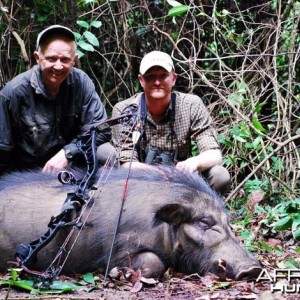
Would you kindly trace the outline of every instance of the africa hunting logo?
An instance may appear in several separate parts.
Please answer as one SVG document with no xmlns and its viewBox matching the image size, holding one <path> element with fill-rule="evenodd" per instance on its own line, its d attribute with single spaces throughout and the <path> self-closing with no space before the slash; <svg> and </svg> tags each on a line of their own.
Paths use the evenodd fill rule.
<svg viewBox="0 0 300 300">
<path fill-rule="evenodd" d="M 274 269 L 271 275 L 266 269 L 262 269 L 261 273 L 260 274 L 256 280 L 256 282 L 265 281 L 269 281 L 270 283 L 270 290 L 271 292 L 294 293 L 299 293 L 300 291 L 300 269 Z"/>
</svg>

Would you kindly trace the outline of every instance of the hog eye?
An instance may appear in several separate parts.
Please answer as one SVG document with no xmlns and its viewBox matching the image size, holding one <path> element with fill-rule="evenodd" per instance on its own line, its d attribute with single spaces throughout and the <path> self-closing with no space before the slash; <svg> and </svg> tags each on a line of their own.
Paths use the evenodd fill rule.
<svg viewBox="0 0 300 300">
<path fill-rule="evenodd" d="M 196 226 L 203 230 L 206 230 L 210 228 L 216 224 L 216 222 L 214 218 L 210 216 L 204 216 L 206 217 L 202 217 L 197 220 L 195 220 L 195 226 Z"/>
</svg>

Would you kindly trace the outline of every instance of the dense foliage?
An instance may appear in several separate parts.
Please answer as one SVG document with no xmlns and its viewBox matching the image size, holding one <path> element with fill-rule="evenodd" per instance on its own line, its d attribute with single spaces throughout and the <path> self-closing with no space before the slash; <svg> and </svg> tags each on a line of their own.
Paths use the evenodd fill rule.
<svg viewBox="0 0 300 300">
<path fill-rule="evenodd" d="M 264 214 L 267 224 L 286 221 L 281 228 L 277 223 L 274 229 L 292 229 L 298 239 L 299 213 L 289 213 L 288 206 L 299 205 L 300 143 L 300 38 L 299 33 L 300 1 L 290 0 L 256 0 L 252 1 L 232 0 L 178 0 L 132 1 L 76 0 L 16 1 L 0 0 L 0 30 L 1 34 L 0 55 L 0 86 L 34 64 L 33 54 L 37 34 L 46 26 L 56 23 L 68 26 L 76 33 L 81 58 L 79 66 L 92 76 L 109 114 L 114 104 L 140 90 L 137 78 L 139 62 L 143 55 L 152 50 L 163 50 L 171 54 L 176 63 L 176 70 L 179 75 L 177 90 L 196 93 L 201 96 L 212 113 L 224 155 L 224 162 L 232 176 L 232 189 L 227 198 L 228 205 L 242 216 L 247 215 L 248 203 L 254 192 L 260 191 L 262 197 L 256 204 L 258 210 L 252 213 Z M 271 208 L 280 210 L 282 215 L 271 212 Z M 277 203 L 287 204 L 278 208 Z M 267 218 L 272 215 L 272 222 Z"/>
</svg>

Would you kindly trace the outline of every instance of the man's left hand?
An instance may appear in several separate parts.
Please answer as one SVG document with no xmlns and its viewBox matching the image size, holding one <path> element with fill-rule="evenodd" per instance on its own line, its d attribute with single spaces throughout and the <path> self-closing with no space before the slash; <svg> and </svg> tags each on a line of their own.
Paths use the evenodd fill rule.
<svg viewBox="0 0 300 300">
<path fill-rule="evenodd" d="M 198 156 L 191 157 L 183 161 L 179 162 L 176 164 L 176 168 L 177 168 L 183 171 L 190 172 L 192 173 L 197 171 L 199 172 L 203 172 L 207 170 L 216 165 L 220 165 L 222 162 L 222 155 L 220 150 L 218 149 L 211 149 L 203 152 L 197 155 Z"/>
<path fill-rule="evenodd" d="M 192 157 L 182 161 L 181 161 L 176 164 L 176 168 L 182 171 L 188 172 L 192 173 L 197 171 L 198 166 L 198 162 L 196 158 L 197 157 Z"/>
<path fill-rule="evenodd" d="M 42 171 L 46 173 L 55 173 L 60 171 L 64 169 L 68 166 L 68 161 L 66 157 L 65 158 L 65 153 L 64 149 L 61 149 L 60 151 L 49 160 L 48 160 L 44 166 Z"/>
</svg>

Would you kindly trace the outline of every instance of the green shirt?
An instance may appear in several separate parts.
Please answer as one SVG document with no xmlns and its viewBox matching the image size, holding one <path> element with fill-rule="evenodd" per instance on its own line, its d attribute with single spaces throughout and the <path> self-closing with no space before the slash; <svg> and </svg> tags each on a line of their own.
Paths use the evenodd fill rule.
<svg viewBox="0 0 300 300">
<path fill-rule="evenodd" d="M 216 134 L 212 124 L 212 120 L 207 109 L 199 96 L 191 94 L 187 94 L 175 92 L 176 96 L 175 107 L 175 118 L 174 129 L 177 135 L 178 144 L 173 138 L 173 148 L 177 145 L 177 149 L 178 153 L 177 160 L 180 161 L 184 160 L 191 156 L 191 140 L 195 141 L 198 147 L 199 153 L 211 149 L 220 149 L 219 145 L 216 139 Z M 172 151 L 171 129 L 170 124 L 172 116 L 172 104 L 170 103 L 166 116 L 158 122 L 154 121 L 149 111 L 147 113 L 145 130 L 147 142 L 146 151 L 151 147 L 155 147 L 161 151 Z M 121 164 L 130 160 L 133 147 L 132 136 L 132 127 L 128 124 L 121 124 L 112 127 L 113 140 L 115 147 L 119 147 Z M 138 109 L 138 117 L 140 115 L 140 104 L 142 93 L 139 93 L 130 98 L 120 102 L 114 106 L 112 116 L 115 117 L 119 115 L 130 105 L 136 105 Z M 143 161 L 139 154 L 138 147 L 144 147 L 143 139 L 140 139 L 138 146 L 133 156 L 133 161 Z"/>
</svg>

